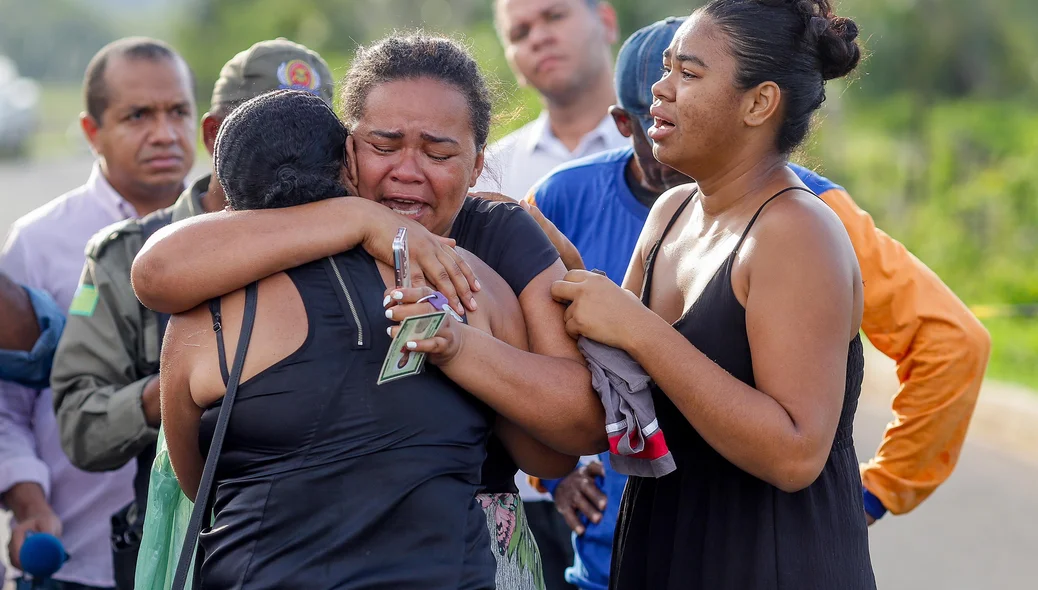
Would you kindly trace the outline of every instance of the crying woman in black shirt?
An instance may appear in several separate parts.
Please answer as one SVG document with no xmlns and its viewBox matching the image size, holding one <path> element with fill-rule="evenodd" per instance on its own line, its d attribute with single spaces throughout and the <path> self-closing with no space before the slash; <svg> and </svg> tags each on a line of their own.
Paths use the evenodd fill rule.
<svg viewBox="0 0 1038 590">
<path fill-rule="evenodd" d="M 472 58 L 454 41 L 415 35 L 389 38 L 360 52 L 345 83 L 344 105 L 355 140 L 352 175 L 342 169 L 345 128 L 304 94 L 282 93 L 263 97 L 224 123 L 216 168 L 232 210 L 203 217 L 158 234 L 136 263 L 134 282 L 141 300 L 151 308 L 175 314 L 163 368 L 164 420 L 171 457 L 184 489 L 193 496 L 223 386 L 212 323 L 205 300 L 232 292 L 222 299 L 224 347 L 234 350 L 243 307 L 242 287 L 260 278 L 256 327 L 217 475 L 216 523 L 203 537 L 203 577 L 214 587 L 284 584 L 309 587 L 494 587 L 492 547 L 507 578 L 526 588 L 540 578 L 535 546 L 526 539 L 522 513 L 510 482 L 517 462 L 526 472 L 553 478 L 567 473 L 578 456 L 605 448 L 602 410 L 573 341 L 565 333 L 562 307 L 550 298 L 550 285 L 566 273 L 556 252 L 532 219 L 517 206 L 465 198 L 480 173 L 491 113 L 486 87 Z M 392 284 L 390 244 L 398 226 L 409 227 L 413 264 L 446 293 L 459 275 L 475 296 L 461 288 L 470 325 L 448 320 L 429 350 L 433 367 L 423 375 L 380 386 L 374 385 L 396 321 L 423 308 L 410 304 L 426 291 L 406 291 L 388 320 L 383 306 Z M 493 491 L 481 501 L 489 510 L 494 539 L 488 538 L 483 513 L 472 510 L 472 494 Z M 340 198 L 349 179 L 363 197 Z M 515 533 L 527 551 L 506 552 Z M 231 131 L 243 134 L 229 153 Z"/>
</svg>

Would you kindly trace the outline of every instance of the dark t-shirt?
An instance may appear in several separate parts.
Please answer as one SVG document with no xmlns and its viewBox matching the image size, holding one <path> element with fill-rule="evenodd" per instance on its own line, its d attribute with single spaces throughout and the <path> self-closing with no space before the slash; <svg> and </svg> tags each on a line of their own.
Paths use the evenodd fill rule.
<svg viewBox="0 0 1038 590">
<path fill-rule="evenodd" d="M 532 217 L 516 203 L 502 203 L 473 198 L 468 198 L 454 222 L 450 235 L 459 246 L 471 252 L 496 271 L 509 285 L 518 297 L 530 281 L 554 263 L 560 256 L 557 250 Z"/>
<path fill-rule="evenodd" d="M 450 236 L 461 247 L 471 252 L 493 269 L 506 281 L 518 297 L 530 282 L 559 258 L 559 253 L 531 216 L 515 203 L 500 203 L 480 199 L 468 198 L 454 222 Z M 492 435 L 487 445 L 487 457 L 483 467 L 481 485 L 486 493 L 517 493 L 514 481 L 517 466 L 499 439 Z"/>
</svg>

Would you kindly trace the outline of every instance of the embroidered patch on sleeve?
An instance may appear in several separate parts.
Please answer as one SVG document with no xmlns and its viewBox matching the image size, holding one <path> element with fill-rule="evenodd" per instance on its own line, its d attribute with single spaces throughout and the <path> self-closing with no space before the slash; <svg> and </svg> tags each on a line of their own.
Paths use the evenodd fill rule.
<svg viewBox="0 0 1038 590">
<path fill-rule="evenodd" d="M 91 285 L 80 285 L 77 290 L 69 308 L 69 314 L 78 316 L 91 317 L 94 313 L 98 301 L 98 297 L 95 286 Z"/>
</svg>

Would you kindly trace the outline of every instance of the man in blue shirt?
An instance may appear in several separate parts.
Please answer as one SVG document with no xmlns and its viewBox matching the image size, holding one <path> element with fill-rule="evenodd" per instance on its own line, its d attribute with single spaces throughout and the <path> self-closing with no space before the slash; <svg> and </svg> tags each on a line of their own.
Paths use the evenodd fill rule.
<svg viewBox="0 0 1038 590">
<path fill-rule="evenodd" d="M 12 381 L 31 388 L 44 388 L 48 386 L 53 357 L 65 323 L 64 314 L 49 295 L 41 291 L 20 286 L 11 280 L 7 275 L 0 273 L 0 380 Z"/>
</svg>

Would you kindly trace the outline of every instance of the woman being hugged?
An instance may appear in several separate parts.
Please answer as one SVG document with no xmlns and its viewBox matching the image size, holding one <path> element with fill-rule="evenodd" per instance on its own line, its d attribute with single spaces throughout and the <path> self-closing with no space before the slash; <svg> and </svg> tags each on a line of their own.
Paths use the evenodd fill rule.
<svg viewBox="0 0 1038 590">
<path fill-rule="evenodd" d="M 828 0 L 713 0 L 684 23 L 663 57 L 663 77 L 653 88 L 655 125 L 649 132 L 657 159 L 697 180 L 664 195 L 652 210 L 622 289 L 591 273 L 574 270 L 552 288 L 554 297 L 570 303 L 566 316 L 568 331 L 627 350 L 653 379 L 653 400 L 678 470 L 659 479 L 631 477 L 626 491 L 615 538 L 611 587 L 618 589 L 778 590 L 874 589 L 860 481 L 851 432 L 864 366 L 859 334 L 864 291 L 854 251 L 838 218 L 787 169 L 787 158 L 806 137 L 812 115 L 825 99 L 825 81 L 849 74 L 860 58 L 855 22 L 834 15 Z"/>
<path fill-rule="evenodd" d="M 413 279 L 436 286 L 453 303 L 464 302 L 472 319 L 503 310 L 482 308 L 478 298 L 495 290 L 489 277 L 495 276 L 521 310 L 522 337 L 510 342 L 497 331 L 486 331 L 448 319 L 436 339 L 416 343 L 445 376 L 495 412 L 493 437 L 487 442 L 479 489 L 492 532 L 498 588 L 543 588 L 538 552 L 525 522 L 513 479 L 517 469 L 543 477 L 559 477 L 571 472 L 577 456 L 607 449 L 602 405 L 592 390 L 590 377 L 574 340 L 567 335 L 563 320 L 564 306 L 552 299 L 550 286 L 566 274 L 558 253 L 532 217 L 518 205 L 467 198 L 480 173 L 491 120 L 490 93 L 475 61 L 461 45 L 446 38 L 419 34 L 393 35 L 360 49 L 343 84 L 344 121 L 350 129 L 350 180 L 360 196 L 327 199 L 272 211 L 227 211 L 204 215 L 160 230 L 144 248 L 133 265 L 133 284 L 142 303 L 160 312 L 179 313 L 274 274 L 357 247 L 384 264 L 393 265 L 392 242 L 399 227 L 407 226 Z M 397 322 L 412 314 L 432 311 L 428 303 L 414 303 L 428 292 L 420 288 L 400 290 L 400 299 L 383 295 L 362 301 Z M 493 292 L 492 307 L 501 307 L 505 298 Z M 462 248 L 479 259 L 466 258 Z"/>
</svg>

